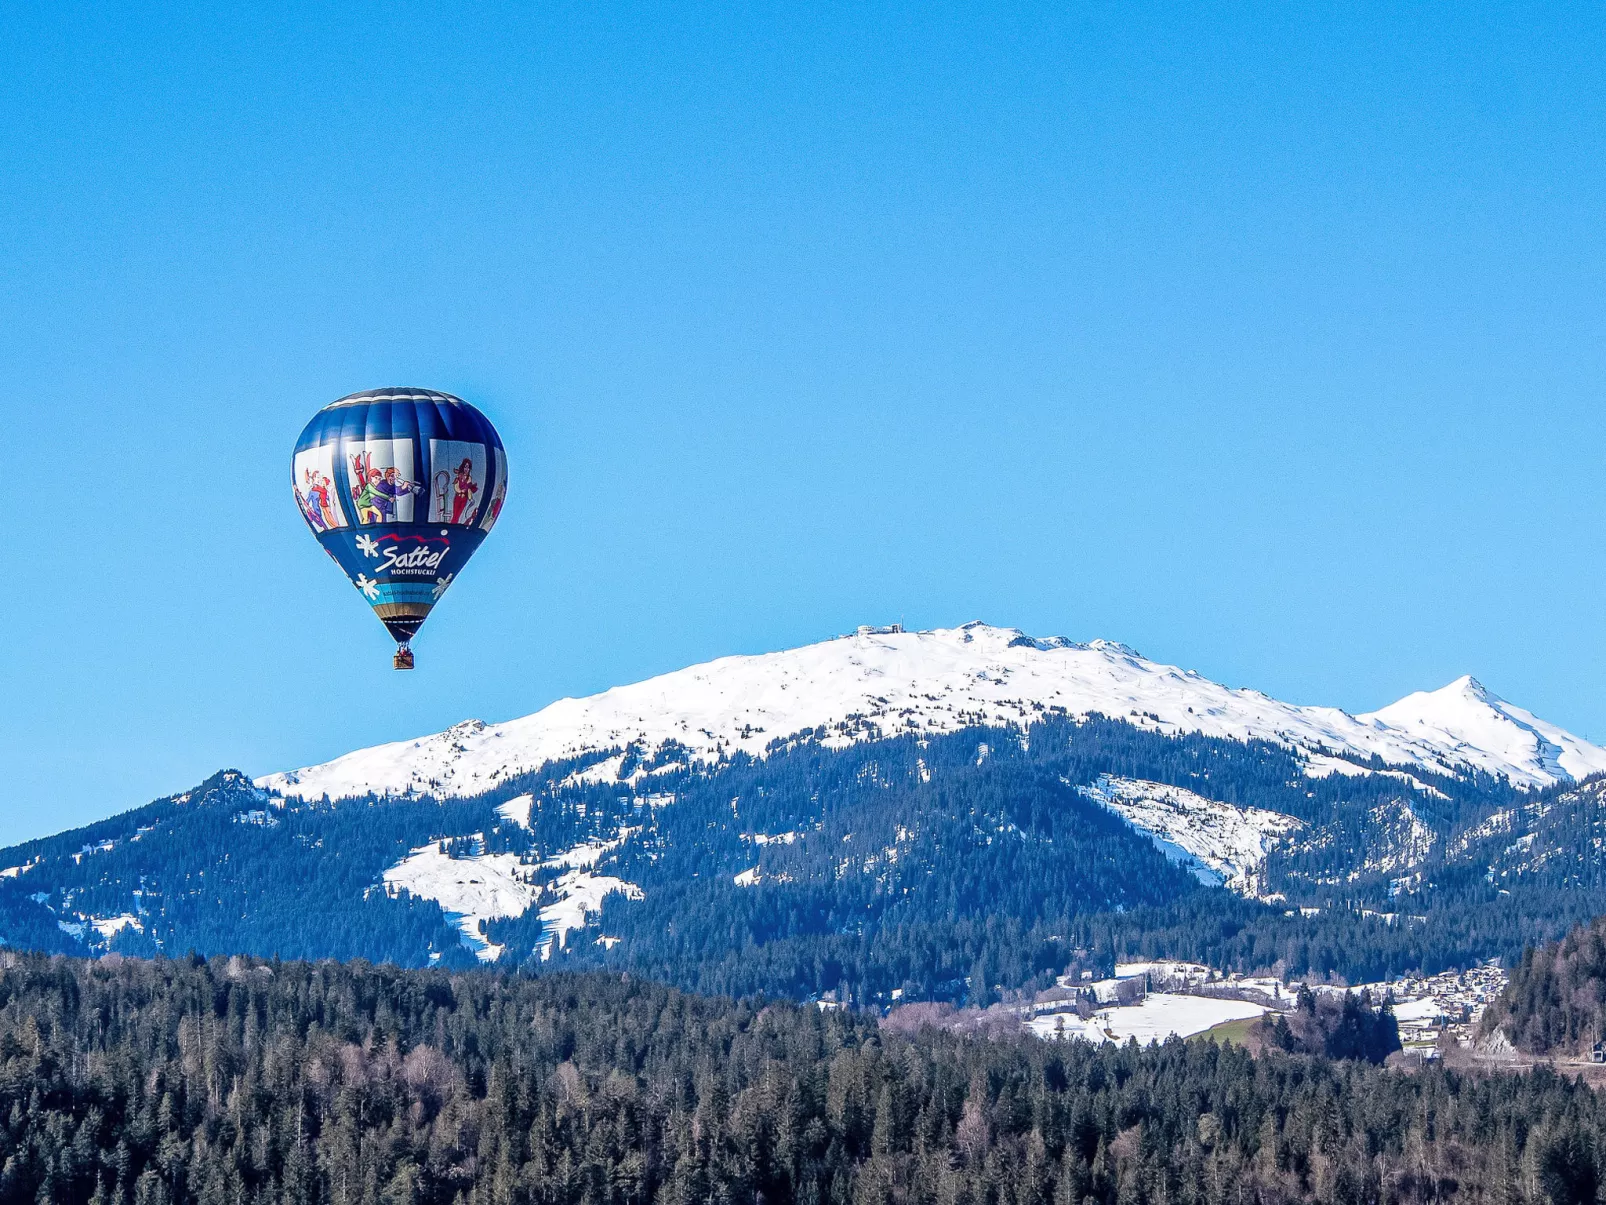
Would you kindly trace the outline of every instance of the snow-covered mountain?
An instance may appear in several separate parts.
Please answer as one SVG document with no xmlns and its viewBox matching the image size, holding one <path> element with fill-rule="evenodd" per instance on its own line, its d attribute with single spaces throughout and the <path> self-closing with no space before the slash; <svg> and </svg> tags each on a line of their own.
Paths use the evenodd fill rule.
<svg viewBox="0 0 1606 1205">
<path fill-rule="evenodd" d="M 492 725 L 473 719 L 431 736 L 360 750 L 324 764 L 261 778 L 257 784 L 283 796 L 311 799 L 380 793 L 470 796 L 556 759 L 631 746 L 648 758 L 674 743 L 678 759 L 707 763 L 738 750 L 761 757 L 774 741 L 807 733 L 831 748 L 902 733 L 935 734 L 982 723 L 1028 725 L 1044 715 L 1098 713 L 1162 732 L 1272 741 L 1302 753 L 1312 774 L 1331 773 L 1377 757 L 1394 766 L 1446 774 L 1483 770 L 1521 787 L 1543 787 L 1606 770 L 1606 751 L 1505 702 L 1469 677 L 1366 714 L 1284 703 L 1255 690 L 1227 688 L 1192 671 L 1148 660 L 1124 644 L 1030 637 L 1015 629 L 975 624 L 924 632 L 863 628 L 851 635 L 772 654 L 726 657 L 582 699 L 563 699 L 527 717 Z"/>
<path fill-rule="evenodd" d="M 1383 725 L 1459 754 L 1492 759 L 1492 763 L 1476 761 L 1485 768 L 1502 765 L 1521 766 L 1546 785 L 1558 781 L 1577 780 L 1602 770 L 1601 749 L 1500 698 L 1471 676 L 1464 676 L 1435 692 L 1416 692 L 1380 710 L 1356 717 L 1364 722 Z M 1508 777 L 1521 781 L 1508 771 Z"/>
<path fill-rule="evenodd" d="M 974 624 L 933 632 L 872 629 L 791 651 L 721 659 L 495 725 L 470 722 L 433 736 L 360 751 L 318 767 L 253 780 L 226 770 L 194 788 L 82 828 L 0 851 L 0 945 L 145 955 L 188 950 L 462 966 L 613 966 L 715 991 L 968 999 L 978 966 L 985 984 L 1013 987 L 1098 961 L 1117 946 L 1253 971 L 1275 965 L 1375 979 L 1423 965 L 1508 956 L 1606 908 L 1606 873 L 1593 853 L 1604 831 L 1603 796 L 1606 754 L 1464 679 L 1368 714 L 1294 705 L 1146 659 L 1118 643 L 1081 643 Z"/>
</svg>

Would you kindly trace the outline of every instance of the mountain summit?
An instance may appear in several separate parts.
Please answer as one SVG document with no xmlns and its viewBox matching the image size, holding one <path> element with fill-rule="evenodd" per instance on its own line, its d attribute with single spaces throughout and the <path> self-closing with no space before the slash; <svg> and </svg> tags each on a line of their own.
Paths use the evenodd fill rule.
<svg viewBox="0 0 1606 1205">
<path fill-rule="evenodd" d="M 1474 678 L 1465 675 L 1437 691 L 1413 693 L 1391 705 L 1357 718 L 1420 737 L 1445 748 L 1476 750 L 1501 762 L 1528 768 L 1547 782 L 1580 779 L 1603 769 L 1597 747 L 1499 697 Z"/>
<path fill-rule="evenodd" d="M 1546 787 L 1606 770 L 1606 751 L 1537 718 L 1465 677 L 1436 692 L 1419 692 L 1368 715 L 1281 702 L 1257 691 L 1224 687 L 1191 671 L 1146 659 L 1124 644 L 1038 637 L 977 622 L 950 629 L 917 632 L 867 627 L 833 640 L 770 654 L 726 657 L 585 698 L 560 700 L 534 714 L 499 724 L 468 721 L 436 735 L 356 751 L 328 763 L 258 779 L 258 785 L 281 796 L 311 799 L 380 794 L 474 795 L 555 760 L 616 748 L 665 766 L 707 764 L 738 751 L 762 757 L 778 742 L 805 735 L 832 749 L 899 733 L 940 734 L 979 724 L 1029 725 L 1045 717 L 1102 715 L 1163 733 L 1270 741 L 1298 752 L 1313 776 L 1377 758 L 1393 766 L 1453 775 L 1482 770 L 1524 788 Z"/>
</svg>

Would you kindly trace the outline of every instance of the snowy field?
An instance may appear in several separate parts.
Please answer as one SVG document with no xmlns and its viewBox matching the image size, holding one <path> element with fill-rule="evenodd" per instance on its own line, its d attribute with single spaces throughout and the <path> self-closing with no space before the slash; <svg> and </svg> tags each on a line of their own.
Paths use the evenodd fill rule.
<svg viewBox="0 0 1606 1205">
<path fill-rule="evenodd" d="M 1133 1037 L 1141 1044 L 1202 1033 L 1225 1022 L 1255 1018 L 1267 1011 L 1262 1006 L 1245 1001 L 1163 993 L 1151 993 L 1141 1003 L 1129 1006 L 1101 1008 L 1086 1022 L 1073 1012 L 1041 1015 L 1031 1019 L 1027 1025 L 1038 1036 L 1049 1039 L 1081 1038 L 1096 1043 L 1123 1042 Z"/>
</svg>

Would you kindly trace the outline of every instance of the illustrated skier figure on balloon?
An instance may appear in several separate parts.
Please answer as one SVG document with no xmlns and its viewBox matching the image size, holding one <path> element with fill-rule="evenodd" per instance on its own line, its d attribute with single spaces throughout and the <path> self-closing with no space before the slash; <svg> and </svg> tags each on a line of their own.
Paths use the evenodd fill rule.
<svg viewBox="0 0 1606 1205">
<path fill-rule="evenodd" d="M 327 531 L 336 525 L 329 494 L 330 480 L 309 468 L 303 474 L 304 493 L 302 489 L 296 489 L 296 496 L 304 515 L 316 532 Z"/>
<path fill-rule="evenodd" d="M 401 498 L 425 493 L 425 486 L 402 478 L 394 465 L 377 472 L 373 467 L 371 453 L 361 452 L 352 455 L 352 474 L 356 483 L 352 485 L 352 495 L 358 511 L 359 522 L 366 524 L 392 522 L 396 521 L 397 501 Z"/>
</svg>

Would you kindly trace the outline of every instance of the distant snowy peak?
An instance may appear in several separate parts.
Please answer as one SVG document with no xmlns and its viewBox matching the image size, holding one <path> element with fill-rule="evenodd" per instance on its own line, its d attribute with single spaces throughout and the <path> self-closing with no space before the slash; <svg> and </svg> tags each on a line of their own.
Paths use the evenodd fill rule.
<svg viewBox="0 0 1606 1205">
<path fill-rule="evenodd" d="M 1477 756 L 1492 757 L 1496 762 L 1524 767 L 1546 783 L 1579 779 L 1606 770 L 1606 751 L 1502 699 L 1474 678 L 1465 675 L 1437 691 L 1416 692 L 1380 710 L 1356 717 L 1454 751 L 1466 751 L 1469 761 L 1478 764 Z"/>
<path fill-rule="evenodd" d="M 1451 774 L 1478 768 L 1532 788 L 1606 769 L 1606 752 L 1495 698 L 1468 678 L 1432 694 L 1414 695 L 1370 716 L 1283 703 L 1257 691 L 1227 688 L 1190 671 L 1150 661 L 1123 644 L 1030 637 L 1017 630 L 976 623 L 924 633 L 866 627 L 851 635 L 778 653 L 727 657 L 582 699 L 563 699 L 530 716 L 498 724 L 468 721 L 433 736 L 361 750 L 322 765 L 266 777 L 257 784 L 288 796 L 337 798 L 373 793 L 471 795 L 556 759 L 634 745 L 650 756 L 674 743 L 680 759 L 707 763 L 737 750 L 761 757 L 775 740 L 805 733 L 832 748 L 899 733 L 939 733 L 983 723 L 1027 725 L 1046 715 L 1104 715 L 1164 733 L 1193 732 L 1236 740 L 1263 739 L 1333 762 L 1329 755 Z"/>
</svg>

